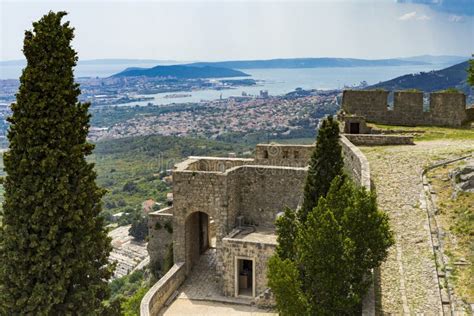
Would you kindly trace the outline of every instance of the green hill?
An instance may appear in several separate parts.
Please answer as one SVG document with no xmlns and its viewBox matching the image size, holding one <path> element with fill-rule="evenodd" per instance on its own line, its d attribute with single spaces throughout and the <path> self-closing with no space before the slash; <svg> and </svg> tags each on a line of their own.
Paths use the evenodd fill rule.
<svg viewBox="0 0 474 316">
<path fill-rule="evenodd" d="M 173 65 L 169 66 L 158 66 L 151 68 L 129 68 L 112 76 L 113 77 L 136 77 L 140 76 L 153 77 L 168 77 L 181 79 L 217 78 L 232 77 L 239 77 L 250 76 L 247 74 L 237 70 L 227 68 L 208 66 L 204 66 L 200 67 L 196 66 Z"/>
<path fill-rule="evenodd" d="M 384 89 L 392 91 L 397 90 L 415 89 L 426 92 L 431 92 L 448 89 L 449 88 L 455 88 L 462 91 L 467 95 L 472 94 L 471 88 L 467 83 L 467 77 L 468 61 L 463 62 L 447 68 L 435 71 L 423 72 L 416 74 L 408 74 L 383 82 L 367 87 L 367 89 Z"/>
</svg>

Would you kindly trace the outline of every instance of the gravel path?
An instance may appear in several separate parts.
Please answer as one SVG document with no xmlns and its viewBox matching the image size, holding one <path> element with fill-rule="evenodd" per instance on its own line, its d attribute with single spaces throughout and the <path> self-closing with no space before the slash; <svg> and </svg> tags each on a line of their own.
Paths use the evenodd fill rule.
<svg viewBox="0 0 474 316">
<path fill-rule="evenodd" d="M 441 302 L 427 214 L 420 200 L 422 190 L 421 173 L 424 167 L 435 161 L 460 156 L 469 152 L 474 152 L 474 141 L 458 141 L 439 140 L 420 142 L 413 146 L 361 147 L 369 161 L 372 176 L 378 196 L 378 202 L 381 209 L 387 212 L 390 218 L 391 227 L 395 234 L 396 245 L 391 248 L 388 257 L 376 274 L 376 310 L 378 315 L 422 314 L 427 315 L 438 315 L 442 314 Z"/>
</svg>

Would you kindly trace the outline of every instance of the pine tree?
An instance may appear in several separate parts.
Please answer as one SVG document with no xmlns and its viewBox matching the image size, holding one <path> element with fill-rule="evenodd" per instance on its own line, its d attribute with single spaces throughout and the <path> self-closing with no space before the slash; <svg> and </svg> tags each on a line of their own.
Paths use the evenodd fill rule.
<svg viewBox="0 0 474 316">
<path fill-rule="evenodd" d="M 302 206 L 298 213 L 301 224 L 305 221 L 308 213 L 316 206 L 320 197 L 324 197 L 327 193 L 334 177 L 343 173 L 343 165 L 342 149 L 339 143 L 339 123 L 330 116 L 324 119 L 318 133 L 315 150 L 312 154 L 304 189 L 304 197 Z"/>
<path fill-rule="evenodd" d="M 90 117 L 88 113 L 89 104 L 78 103 L 79 85 L 74 82 L 73 69 L 77 61 L 76 53 L 71 47 L 74 29 L 67 22 L 62 24 L 61 20 L 65 12 L 49 13 L 33 24 L 33 31 L 26 31 L 23 50 L 28 63 L 20 78 L 20 86 L 16 104 L 12 104 L 13 115 L 9 118 L 10 126 L 8 136 L 10 148 L 4 155 L 4 164 L 7 175 L 4 182 L 5 200 L 3 207 L 3 225 L 0 231 L 0 315 L 94 315 L 108 295 L 107 281 L 112 274 L 107 258 L 112 247 L 99 214 L 101 210 L 101 201 L 104 191 L 95 184 L 96 174 L 93 169 L 93 164 L 87 162 L 85 156 L 90 155 L 94 147 L 86 141 Z"/>
</svg>

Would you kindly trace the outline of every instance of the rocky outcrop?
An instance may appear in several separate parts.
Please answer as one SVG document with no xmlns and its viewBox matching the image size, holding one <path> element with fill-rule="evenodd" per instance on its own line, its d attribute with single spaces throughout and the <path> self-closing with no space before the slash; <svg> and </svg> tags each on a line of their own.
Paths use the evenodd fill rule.
<svg viewBox="0 0 474 316">
<path fill-rule="evenodd" d="M 464 166 L 456 169 L 450 172 L 449 175 L 452 180 L 457 191 L 470 192 L 474 193 L 474 159 L 472 159 Z"/>
</svg>

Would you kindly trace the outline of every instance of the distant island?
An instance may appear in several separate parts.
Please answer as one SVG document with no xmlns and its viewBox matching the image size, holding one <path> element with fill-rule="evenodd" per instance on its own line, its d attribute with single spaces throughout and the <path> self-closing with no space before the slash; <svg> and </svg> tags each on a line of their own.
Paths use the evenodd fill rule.
<svg viewBox="0 0 474 316">
<path fill-rule="evenodd" d="M 463 92 L 468 96 L 471 92 L 471 88 L 467 83 L 467 77 L 468 61 L 467 61 L 436 71 L 423 72 L 416 74 L 409 74 L 405 75 L 367 87 L 367 89 L 384 89 L 392 91 L 397 90 L 415 89 L 427 92 L 431 92 L 448 89 L 449 88 L 455 88 Z"/>
<path fill-rule="evenodd" d="M 138 77 L 142 76 L 149 77 L 161 77 L 165 78 L 188 79 L 213 78 L 238 77 L 242 77 L 251 76 L 243 72 L 228 68 L 203 65 L 204 66 L 192 65 L 171 65 L 169 66 L 156 66 L 152 68 L 129 68 L 112 76 L 113 77 Z"/>
<path fill-rule="evenodd" d="M 210 62 L 201 62 L 186 64 L 188 66 L 202 67 L 206 66 L 230 68 L 235 69 L 260 69 L 283 68 L 317 68 L 340 67 L 369 67 L 392 66 L 421 65 L 431 64 L 422 60 L 394 59 L 379 59 L 374 60 L 347 58 L 290 58 L 288 59 L 253 60 L 232 61 Z"/>
</svg>

